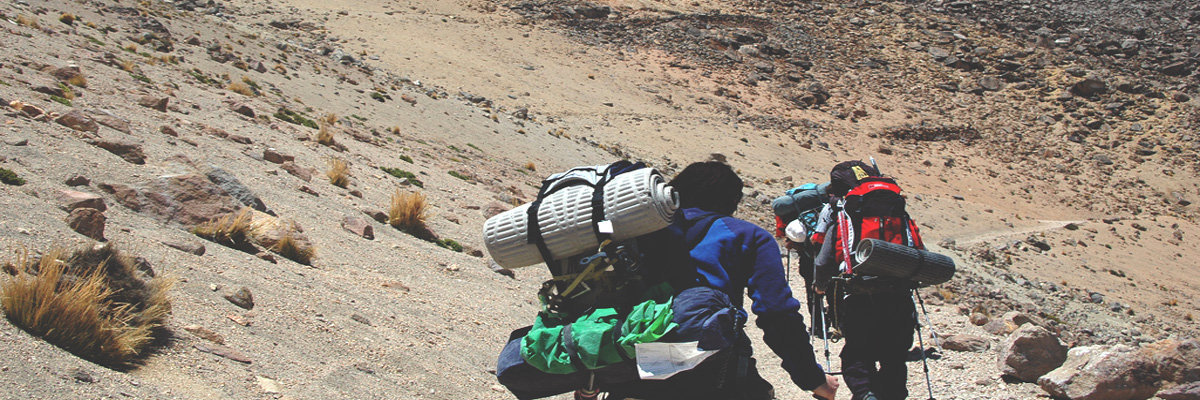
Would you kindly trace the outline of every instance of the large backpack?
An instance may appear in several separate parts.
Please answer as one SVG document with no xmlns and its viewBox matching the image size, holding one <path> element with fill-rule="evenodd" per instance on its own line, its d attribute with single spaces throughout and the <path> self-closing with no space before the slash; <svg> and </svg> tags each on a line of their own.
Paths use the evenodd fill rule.
<svg viewBox="0 0 1200 400">
<path fill-rule="evenodd" d="M 906 202 L 899 187 L 893 179 L 879 176 L 868 176 L 857 179 L 857 184 L 848 191 L 839 205 L 837 212 L 837 238 L 835 242 L 837 258 L 842 273 L 854 276 L 854 252 L 859 242 L 865 239 L 877 239 L 918 249 L 924 249 L 918 228 L 905 209 Z"/>
<path fill-rule="evenodd" d="M 815 232 L 821 208 L 828 202 L 828 183 L 817 184 L 813 183 L 807 183 L 786 191 L 784 195 L 773 200 L 772 206 L 776 219 L 776 228 L 775 233 L 776 237 L 785 237 L 785 227 L 793 221 L 799 221 L 809 233 Z"/>
</svg>

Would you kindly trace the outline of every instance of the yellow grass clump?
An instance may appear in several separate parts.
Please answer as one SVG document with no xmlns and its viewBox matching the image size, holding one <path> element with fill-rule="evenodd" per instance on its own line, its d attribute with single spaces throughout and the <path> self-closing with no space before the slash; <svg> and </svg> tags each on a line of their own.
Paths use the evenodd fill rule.
<svg viewBox="0 0 1200 400">
<path fill-rule="evenodd" d="M 327 124 L 321 123 L 319 129 L 317 136 L 317 142 L 323 145 L 332 147 L 336 147 L 336 142 L 334 139 L 333 131 Z"/>
<path fill-rule="evenodd" d="M 65 24 L 69 25 L 73 25 L 76 20 L 77 20 L 76 16 L 70 13 L 64 13 L 59 17 L 59 21 Z"/>
<path fill-rule="evenodd" d="M 132 60 L 126 60 L 120 62 L 120 68 L 124 71 L 133 73 L 136 69 L 136 63 Z"/>
<path fill-rule="evenodd" d="M 294 230 L 289 230 L 283 234 L 275 245 L 270 248 L 271 251 L 300 264 L 309 265 L 316 252 L 314 247 L 305 241 L 299 239 Z"/>
<path fill-rule="evenodd" d="M 160 335 L 172 308 L 167 295 L 174 282 L 170 279 L 154 277 L 152 272 L 145 273 L 150 279 L 142 279 L 134 258 L 121 254 L 113 245 L 98 245 L 78 250 L 67 256 L 64 249 L 52 249 L 39 259 L 34 259 L 26 252 L 19 253 L 16 264 L 4 270 L 12 276 L 0 285 L 0 305 L 7 319 L 17 326 L 80 357 L 112 368 L 123 369 L 131 368 L 147 355 Z"/>
<path fill-rule="evenodd" d="M 236 214 L 229 214 L 223 217 L 199 225 L 191 229 L 192 233 L 198 236 L 220 244 L 235 248 L 239 248 L 248 244 L 248 234 L 250 230 L 252 217 L 250 208 L 244 208 Z"/>
<path fill-rule="evenodd" d="M 350 181 L 350 177 L 348 164 L 343 160 L 336 158 L 332 158 L 328 161 L 329 169 L 326 174 L 332 184 L 339 187 L 346 188 Z"/>
<path fill-rule="evenodd" d="M 255 93 L 252 88 L 248 85 L 244 83 L 240 82 L 232 82 L 227 85 L 226 89 L 233 92 L 246 96 L 254 96 Z"/>
<path fill-rule="evenodd" d="M 18 25 L 29 27 L 35 29 L 40 29 L 40 26 L 36 18 L 30 17 L 23 15 L 18 15 L 16 21 Z"/>
<path fill-rule="evenodd" d="M 415 192 L 401 192 L 397 188 L 391 197 L 391 202 L 388 211 L 388 224 L 397 229 L 414 235 L 421 234 L 427 231 L 426 220 L 428 217 L 428 206 L 426 198 L 423 194 Z"/>
<path fill-rule="evenodd" d="M 536 164 L 531 161 L 526 163 L 523 167 L 525 169 L 529 171 L 536 171 Z"/>
</svg>

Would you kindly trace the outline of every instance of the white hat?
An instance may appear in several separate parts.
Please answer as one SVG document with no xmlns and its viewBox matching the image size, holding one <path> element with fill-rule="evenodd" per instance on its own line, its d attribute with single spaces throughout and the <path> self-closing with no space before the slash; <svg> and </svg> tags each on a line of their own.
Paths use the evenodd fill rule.
<svg viewBox="0 0 1200 400">
<path fill-rule="evenodd" d="M 800 243 L 809 241 L 806 228 L 799 220 L 793 220 L 785 227 L 785 234 L 789 241 Z"/>
</svg>

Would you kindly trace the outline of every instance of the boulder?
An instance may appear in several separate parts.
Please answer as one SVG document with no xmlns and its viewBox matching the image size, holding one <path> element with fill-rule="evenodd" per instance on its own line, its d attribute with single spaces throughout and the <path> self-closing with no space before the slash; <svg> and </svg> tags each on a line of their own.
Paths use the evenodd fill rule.
<svg viewBox="0 0 1200 400">
<path fill-rule="evenodd" d="M 73 230 L 88 237 L 98 241 L 104 241 L 104 234 L 106 219 L 103 213 L 99 210 L 91 208 L 77 208 L 72 210 L 66 221 Z"/>
<path fill-rule="evenodd" d="M 231 196 L 204 176 L 197 174 L 185 174 L 163 176 L 135 187 L 118 184 L 100 184 L 98 188 L 113 195 L 114 200 L 133 211 L 149 215 L 161 221 L 177 223 L 189 227 L 213 220 L 238 210 L 239 203 Z"/>
<path fill-rule="evenodd" d="M 311 182 L 313 176 L 317 171 L 313 169 L 300 166 L 292 161 L 285 161 L 280 166 L 280 168 L 286 171 L 290 174 L 306 182 Z"/>
<path fill-rule="evenodd" d="M 238 102 L 234 102 L 229 104 L 229 109 L 233 111 L 238 114 L 251 118 L 255 118 L 256 114 L 254 110 L 249 106 L 243 103 Z"/>
<path fill-rule="evenodd" d="M 1200 381 L 1193 382 L 1176 386 L 1166 389 L 1158 393 L 1156 397 L 1166 400 L 1200 400 Z"/>
<path fill-rule="evenodd" d="M 942 343 L 942 347 L 948 350 L 964 352 L 983 352 L 989 348 L 990 342 L 987 338 L 972 335 L 960 334 L 947 336 Z"/>
<path fill-rule="evenodd" d="M 93 140 L 88 143 L 104 149 L 130 163 L 140 165 L 145 163 L 146 157 L 141 144 L 117 140 Z"/>
<path fill-rule="evenodd" d="M 62 125 L 77 131 L 90 133 L 94 134 L 98 132 L 99 128 L 99 124 L 92 117 L 77 110 L 74 110 L 62 115 L 55 119 L 55 122 Z"/>
<path fill-rule="evenodd" d="M 1061 366 L 1067 357 L 1067 348 L 1051 333 L 1045 329 L 1032 324 L 1028 324 L 1016 330 L 1002 342 L 999 353 L 998 365 L 1003 375 L 1010 376 L 1025 382 L 1036 382 L 1039 377 Z"/>
<path fill-rule="evenodd" d="M 268 148 L 263 151 L 263 159 L 269 162 L 277 164 L 281 164 L 287 162 L 294 161 L 295 157 L 291 155 L 282 154 L 273 148 Z"/>
<path fill-rule="evenodd" d="M 128 120 L 104 111 L 92 112 L 93 117 L 99 124 L 129 135 L 132 132 L 130 123 Z"/>
<path fill-rule="evenodd" d="M 1156 384 L 1159 378 L 1153 361 L 1142 352 L 1130 346 L 1117 345 L 1112 347 L 1104 346 L 1087 346 L 1071 349 L 1065 364 L 1038 379 L 1038 384 L 1051 396 L 1081 400 L 1143 400 L 1154 396 L 1158 389 Z"/>
<path fill-rule="evenodd" d="M 206 174 L 207 178 L 213 183 L 246 206 L 271 215 L 276 214 L 267 207 L 264 202 L 247 187 L 243 184 L 232 174 L 216 166 L 211 166 L 211 168 Z"/>
<path fill-rule="evenodd" d="M 159 97 L 151 95 L 142 96 L 138 101 L 139 105 L 159 111 L 166 112 L 168 108 L 169 97 Z"/>
<path fill-rule="evenodd" d="M 1200 341 L 1191 339 L 1180 342 L 1173 340 L 1165 340 L 1144 346 L 1143 350 L 1155 363 L 1162 379 L 1168 382 L 1181 383 L 1196 382 L 1200 381 Z"/>
<path fill-rule="evenodd" d="M 348 231 L 369 240 L 374 240 L 373 227 L 369 221 L 364 218 L 353 216 L 345 216 L 342 222 L 342 227 Z"/>
<path fill-rule="evenodd" d="M 60 190 L 57 196 L 57 200 L 60 208 L 67 211 L 71 211 L 78 208 L 90 208 L 98 210 L 102 212 L 107 209 L 104 199 L 100 196 L 94 194 L 70 190 Z"/>
</svg>

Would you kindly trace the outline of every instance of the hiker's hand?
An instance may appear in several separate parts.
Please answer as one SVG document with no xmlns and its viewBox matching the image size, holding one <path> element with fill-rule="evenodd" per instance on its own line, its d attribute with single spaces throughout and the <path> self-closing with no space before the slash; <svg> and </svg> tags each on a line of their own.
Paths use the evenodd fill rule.
<svg viewBox="0 0 1200 400">
<path fill-rule="evenodd" d="M 826 375 L 826 383 L 823 385 L 813 390 L 813 396 L 819 399 L 833 400 L 840 385 L 836 376 L 830 375 Z"/>
<path fill-rule="evenodd" d="M 825 293 L 825 289 L 818 285 L 813 285 L 813 292 L 819 295 L 824 295 Z"/>
</svg>

